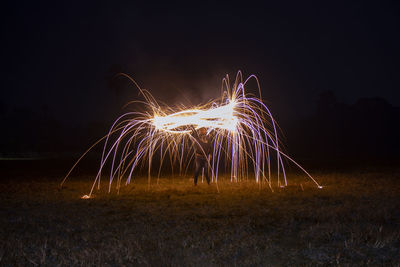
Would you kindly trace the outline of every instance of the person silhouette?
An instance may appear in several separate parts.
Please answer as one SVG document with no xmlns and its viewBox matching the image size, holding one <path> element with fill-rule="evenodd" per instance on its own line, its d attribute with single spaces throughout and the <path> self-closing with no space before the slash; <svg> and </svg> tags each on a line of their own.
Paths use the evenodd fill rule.
<svg viewBox="0 0 400 267">
<path fill-rule="evenodd" d="M 211 148 L 211 141 L 208 135 L 207 134 L 207 129 L 203 127 L 197 130 L 193 130 L 192 134 L 195 139 L 195 146 L 194 144 L 195 152 L 195 160 L 194 183 L 195 187 L 197 184 L 198 176 L 203 169 L 204 169 L 204 173 L 206 177 L 207 183 L 210 184 L 210 180 L 208 172 L 208 164 L 209 166 L 208 158 Z"/>
</svg>

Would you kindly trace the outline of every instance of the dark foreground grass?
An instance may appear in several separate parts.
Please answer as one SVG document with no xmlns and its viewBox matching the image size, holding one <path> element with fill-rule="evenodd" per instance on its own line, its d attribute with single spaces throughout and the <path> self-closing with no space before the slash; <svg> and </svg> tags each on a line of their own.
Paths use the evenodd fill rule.
<svg viewBox="0 0 400 267">
<path fill-rule="evenodd" d="M 392 172 L 356 172 L 315 174 L 325 187 L 319 190 L 303 176 L 289 174 L 289 187 L 283 189 L 275 188 L 274 193 L 267 187 L 261 188 L 252 181 L 237 183 L 219 181 L 219 194 L 215 185 L 200 184 L 196 189 L 188 177 L 164 177 L 156 184 L 156 179 L 152 180 L 152 186 L 148 188 L 146 179 L 139 179 L 123 189 L 119 195 L 96 192 L 95 198 L 86 200 L 79 199 L 91 187 L 92 177 L 71 177 L 62 191 L 58 190 L 59 180 L 49 178 L 21 179 L 6 179 L 1 182 L 0 235 L 0 265 L 95 265 L 99 266 L 116 265 L 153 265 L 157 266 L 186 265 L 268 265 L 400 265 L 400 175 Z"/>
</svg>

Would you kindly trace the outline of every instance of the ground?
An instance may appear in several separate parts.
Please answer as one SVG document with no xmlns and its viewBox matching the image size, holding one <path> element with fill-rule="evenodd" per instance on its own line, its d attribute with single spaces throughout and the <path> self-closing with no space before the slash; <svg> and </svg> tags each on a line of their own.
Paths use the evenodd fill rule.
<svg viewBox="0 0 400 267">
<path fill-rule="evenodd" d="M 132 184 L 122 187 L 118 195 L 113 184 L 111 195 L 105 192 L 108 184 L 105 177 L 100 191 L 95 190 L 93 199 L 81 199 L 81 195 L 88 194 L 94 176 L 78 174 L 69 178 L 64 188 L 59 190 L 60 177 L 56 175 L 27 174 L 13 177 L 3 177 L 0 181 L 1 200 L 0 213 L 0 264 L 8 266 L 19 265 L 94 265 L 98 266 L 123 265 L 176 265 L 180 266 L 195 265 L 209 266 L 218 265 L 262 265 L 266 266 L 291 265 L 400 265 L 400 172 L 391 170 L 327 172 L 321 171 L 312 174 L 325 186 L 320 190 L 301 173 L 288 173 L 289 186 L 285 188 L 274 187 L 272 192 L 266 185 L 260 186 L 252 180 L 232 183 L 222 178 L 218 183 L 218 191 L 215 183 L 210 185 L 201 182 L 196 188 L 189 176 L 162 176 L 159 181 L 152 178 L 150 188 L 146 178 L 136 178 Z"/>
</svg>

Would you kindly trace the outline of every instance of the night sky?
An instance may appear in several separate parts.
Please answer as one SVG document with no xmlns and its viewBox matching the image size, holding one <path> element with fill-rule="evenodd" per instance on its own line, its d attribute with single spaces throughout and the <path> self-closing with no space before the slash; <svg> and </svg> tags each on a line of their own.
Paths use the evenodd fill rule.
<svg viewBox="0 0 400 267">
<path fill-rule="evenodd" d="M 46 112 L 63 127 L 74 127 L 78 124 L 110 121 L 123 112 L 122 105 L 138 97 L 138 92 L 133 85 L 117 81 L 124 86 L 110 86 L 111 76 L 120 71 L 129 74 L 143 87 L 150 90 L 157 99 L 172 105 L 187 103 L 199 104 L 218 96 L 222 77 L 227 73 L 233 78 L 239 69 L 246 75 L 255 74 L 260 80 L 264 99 L 278 118 L 284 121 L 289 121 L 315 113 L 318 98 L 322 92 L 332 91 L 338 101 L 350 105 L 364 97 L 380 97 L 387 100 L 390 105 L 400 106 L 399 74 L 400 68 L 399 2 L 374 1 L 348 1 L 343 4 L 335 2 L 276 1 L 253 4 L 245 1 L 238 4 L 196 3 L 188 2 L 182 5 L 159 4 L 149 1 L 118 3 L 114 1 L 85 3 L 81 2 L 20 2 L 14 1 L 2 6 L 1 26 L 2 30 L 1 53 L 2 78 L 0 107 L 3 119 L 19 109 L 21 114 Z"/>
</svg>

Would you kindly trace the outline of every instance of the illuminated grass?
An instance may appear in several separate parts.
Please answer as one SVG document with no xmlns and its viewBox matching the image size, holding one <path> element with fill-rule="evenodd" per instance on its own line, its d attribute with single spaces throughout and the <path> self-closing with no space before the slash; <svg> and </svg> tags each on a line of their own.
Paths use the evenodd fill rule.
<svg viewBox="0 0 400 267">
<path fill-rule="evenodd" d="M 60 264 L 65 265 L 229 265 L 315 265 L 319 264 L 400 265 L 400 217 L 398 211 L 400 190 L 399 175 L 388 172 L 349 173 L 318 173 L 319 180 L 325 187 L 321 191 L 302 175 L 290 174 L 289 187 L 272 192 L 267 188 L 262 189 L 252 180 L 233 183 L 220 179 L 220 192 L 212 185 L 200 184 L 195 188 L 190 177 L 161 177 L 158 186 L 155 179 L 149 190 L 146 177 L 136 179 L 131 185 L 122 188 L 119 195 L 94 192 L 94 198 L 86 200 L 79 199 L 92 181 L 93 177 L 72 177 L 64 190 L 58 191 L 58 180 L 40 178 L 35 181 L 24 179 L 18 182 L 11 178 L 1 182 L 0 237 L 0 265 Z"/>
</svg>

